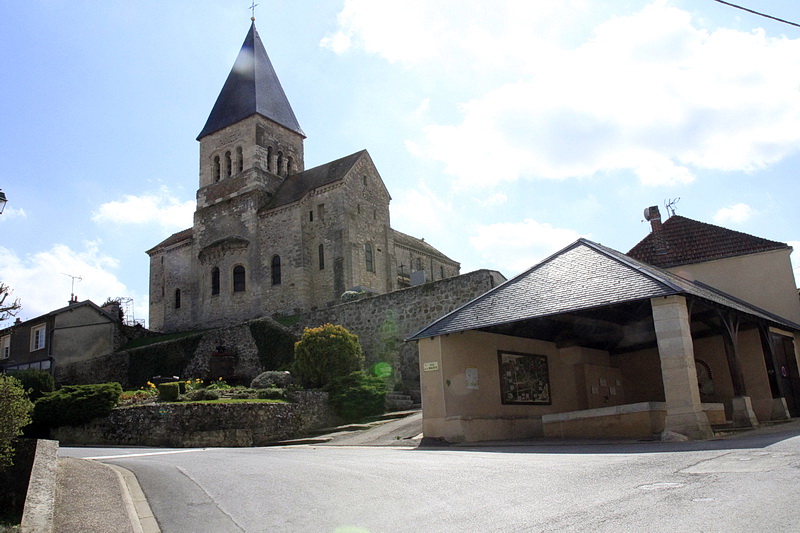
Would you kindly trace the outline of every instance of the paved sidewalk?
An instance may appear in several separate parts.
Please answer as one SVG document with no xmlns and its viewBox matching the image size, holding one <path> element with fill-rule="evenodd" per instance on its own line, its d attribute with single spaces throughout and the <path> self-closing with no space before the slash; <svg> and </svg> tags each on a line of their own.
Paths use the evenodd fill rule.
<svg viewBox="0 0 800 533">
<path fill-rule="evenodd" d="M 131 479 L 127 483 L 121 472 L 114 467 L 91 460 L 66 457 L 58 460 L 54 526 L 55 533 L 152 533 L 159 531 L 154 519 L 148 521 L 146 516 L 149 511 L 149 505 L 141 518 L 138 514 L 131 494 L 141 493 L 135 478 L 129 472 Z"/>
</svg>

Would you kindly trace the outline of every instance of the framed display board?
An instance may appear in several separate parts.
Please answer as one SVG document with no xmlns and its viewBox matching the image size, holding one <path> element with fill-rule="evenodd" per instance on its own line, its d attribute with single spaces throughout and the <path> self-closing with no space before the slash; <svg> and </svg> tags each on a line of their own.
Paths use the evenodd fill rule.
<svg viewBox="0 0 800 533">
<path fill-rule="evenodd" d="M 499 351 L 498 354 L 500 373 L 501 399 L 503 404 L 512 404 L 547 405 L 551 404 L 550 389 L 547 357 L 543 355 L 528 354 Z"/>
</svg>

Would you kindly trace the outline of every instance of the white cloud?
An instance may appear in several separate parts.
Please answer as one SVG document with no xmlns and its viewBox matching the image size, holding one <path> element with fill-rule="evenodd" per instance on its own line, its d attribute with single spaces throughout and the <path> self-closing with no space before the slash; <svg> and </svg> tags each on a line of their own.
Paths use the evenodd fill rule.
<svg viewBox="0 0 800 533">
<path fill-rule="evenodd" d="M 468 2 L 412 0 L 402 4 L 357 0 L 347 0 L 339 18 L 339 34 L 347 37 L 348 46 L 335 48 L 339 54 L 358 48 L 413 68 L 436 65 L 423 73 L 449 77 L 457 69 L 463 78 L 475 77 L 486 90 L 461 103 L 461 122 L 427 124 L 418 139 L 406 143 L 412 155 L 440 161 L 458 188 L 487 187 L 524 178 L 560 179 L 595 176 L 610 171 L 630 172 L 645 186 L 667 186 L 693 182 L 699 170 L 754 171 L 775 163 L 797 151 L 800 140 L 800 39 L 769 38 L 761 31 L 707 30 L 694 25 L 691 14 L 660 0 L 631 15 L 614 17 L 597 26 L 578 43 L 568 42 L 567 35 L 587 26 L 595 4 L 580 2 Z M 460 97 L 440 94 L 437 99 Z"/>
<path fill-rule="evenodd" d="M 532 219 L 526 219 L 521 222 L 492 224 L 479 227 L 474 235 L 468 240 L 488 267 L 502 271 L 507 276 L 513 276 L 529 268 L 543 259 L 578 239 L 582 236 L 571 229 L 555 228 L 549 224 L 536 221 Z"/>
<path fill-rule="evenodd" d="M 23 208 L 15 208 L 6 206 L 3 212 L 0 216 L 0 223 L 12 218 L 27 218 L 27 214 Z"/>
<path fill-rule="evenodd" d="M 136 297 L 112 272 L 119 267 L 116 259 L 105 254 L 101 251 L 99 242 L 85 242 L 83 250 L 75 251 L 62 244 L 55 244 L 51 249 L 23 257 L 17 256 L 15 252 L 6 248 L 0 247 L 0 279 L 14 290 L 13 296 L 20 299 L 22 308 L 18 316 L 24 320 L 31 319 L 67 305 L 72 291 L 72 281 L 68 275 L 80 277 L 81 281 L 75 280 L 74 292 L 80 301 L 89 299 L 100 305 L 109 297 L 125 296 Z M 147 299 L 137 298 L 136 316 L 140 318 L 146 316 Z"/>
<path fill-rule="evenodd" d="M 125 195 L 123 200 L 104 203 L 92 215 L 92 220 L 99 223 L 136 224 L 158 223 L 165 230 L 183 229 L 192 225 L 192 218 L 195 208 L 195 201 L 180 201 L 164 187 L 156 194 L 146 194 L 139 196 Z"/>
<path fill-rule="evenodd" d="M 743 203 L 739 203 L 734 205 L 720 209 L 713 215 L 713 219 L 717 224 L 732 223 L 740 224 L 749 220 L 755 212 L 749 205 Z"/>
<path fill-rule="evenodd" d="M 476 198 L 475 200 L 480 206 L 485 208 L 498 206 L 506 204 L 508 199 L 506 194 L 497 192 L 486 197 Z"/>
<path fill-rule="evenodd" d="M 417 188 L 400 191 L 397 198 L 391 205 L 391 212 L 392 226 L 396 228 L 402 227 L 402 231 L 409 233 L 414 236 L 421 237 L 441 232 L 446 229 L 452 227 L 453 211 L 453 205 L 448 201 L 443 200 L 441 196 L 433 191 L 423 183 L 420 183 Z"/>
</svg>

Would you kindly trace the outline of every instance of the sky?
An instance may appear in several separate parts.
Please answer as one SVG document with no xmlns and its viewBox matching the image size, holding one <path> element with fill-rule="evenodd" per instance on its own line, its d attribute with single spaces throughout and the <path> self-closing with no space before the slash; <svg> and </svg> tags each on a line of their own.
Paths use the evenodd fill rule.
<svg viewBox="0 0 800 533">
<path fill-rule="evenodd" d="M 800 28 L 763 18 L 710 0 L 405 0 L 261 0 L 255 9 L 256 26 L 305 135 L 305 168 L 310 168 L 367 148 L 391 194 L 391 223 L 395 229 L 419 237 L 460 263 L 462 273 L 486 267 L 512 277 L 582 236 L 625 253 L 649 233 L 643 210 L 655 204 L 666 218 L 670 201 L 676 214 L 785 243 L 800 250 L 800 179 Z M 147 320 L 149 259 L 145 252 L 170 235 L 191 226 L 199 173 L 197 137 L 233 64 L 250 25 L 250 2 L 225 0 L 159 1 L 28 0 L 0 3 L 0 187 L 9 199 L 0 221 L 0 281 L 10 286 L 23 306 L 18 316 L 25 321 L 66 305 L 72 293 L 100 304 L 110 297 L 131 298 L 133 318 Z M 739 4 L 800 24 L 800 3 L 795 0 L 739 0 Z M 795 278 L 800 277 L 799 250 L 792 253 Z"/>
</svg>

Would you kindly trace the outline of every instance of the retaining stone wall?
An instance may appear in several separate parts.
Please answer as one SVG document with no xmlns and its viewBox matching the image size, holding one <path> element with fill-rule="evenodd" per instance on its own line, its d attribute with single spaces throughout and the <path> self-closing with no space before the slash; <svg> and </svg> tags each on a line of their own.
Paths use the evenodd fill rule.
<svg viewBox="0 0 800 533">
<path fill-rule="evenodd" d="M 300 437 L 317 428 L 326 427 L 335 422 L 335 416 L 328 406 L 327 393 L 305 391 L 294 394 L 295 403 L 187 403 L 157 404 L 114 409 L 109 416 L 78 427 L 64 427 L 53 430 L 53 437 L 63 445 L 100 445 L 183 447 L 232 447 L 261 446 L 277 441 Z"/>
<path fill-rule="evenodd" d="M 368 365 L 383 361 L 391 364 L 399 375 L 395 378 L 403 383 L 405 388 L 413 393 L 419 389 L 418 349 L 416 342 L 408 343 L 403 341 L 430 323 L 491 289 L 506 280 L 498 271 L 479 270 L 467 274 L 354 301 L 316 310 L 302 315 L 300 321 L 293 327 L 298 336 L 305 327 L 315 327 L 325 323 L 339 324 L 358 336 Z"/>
</svg>

